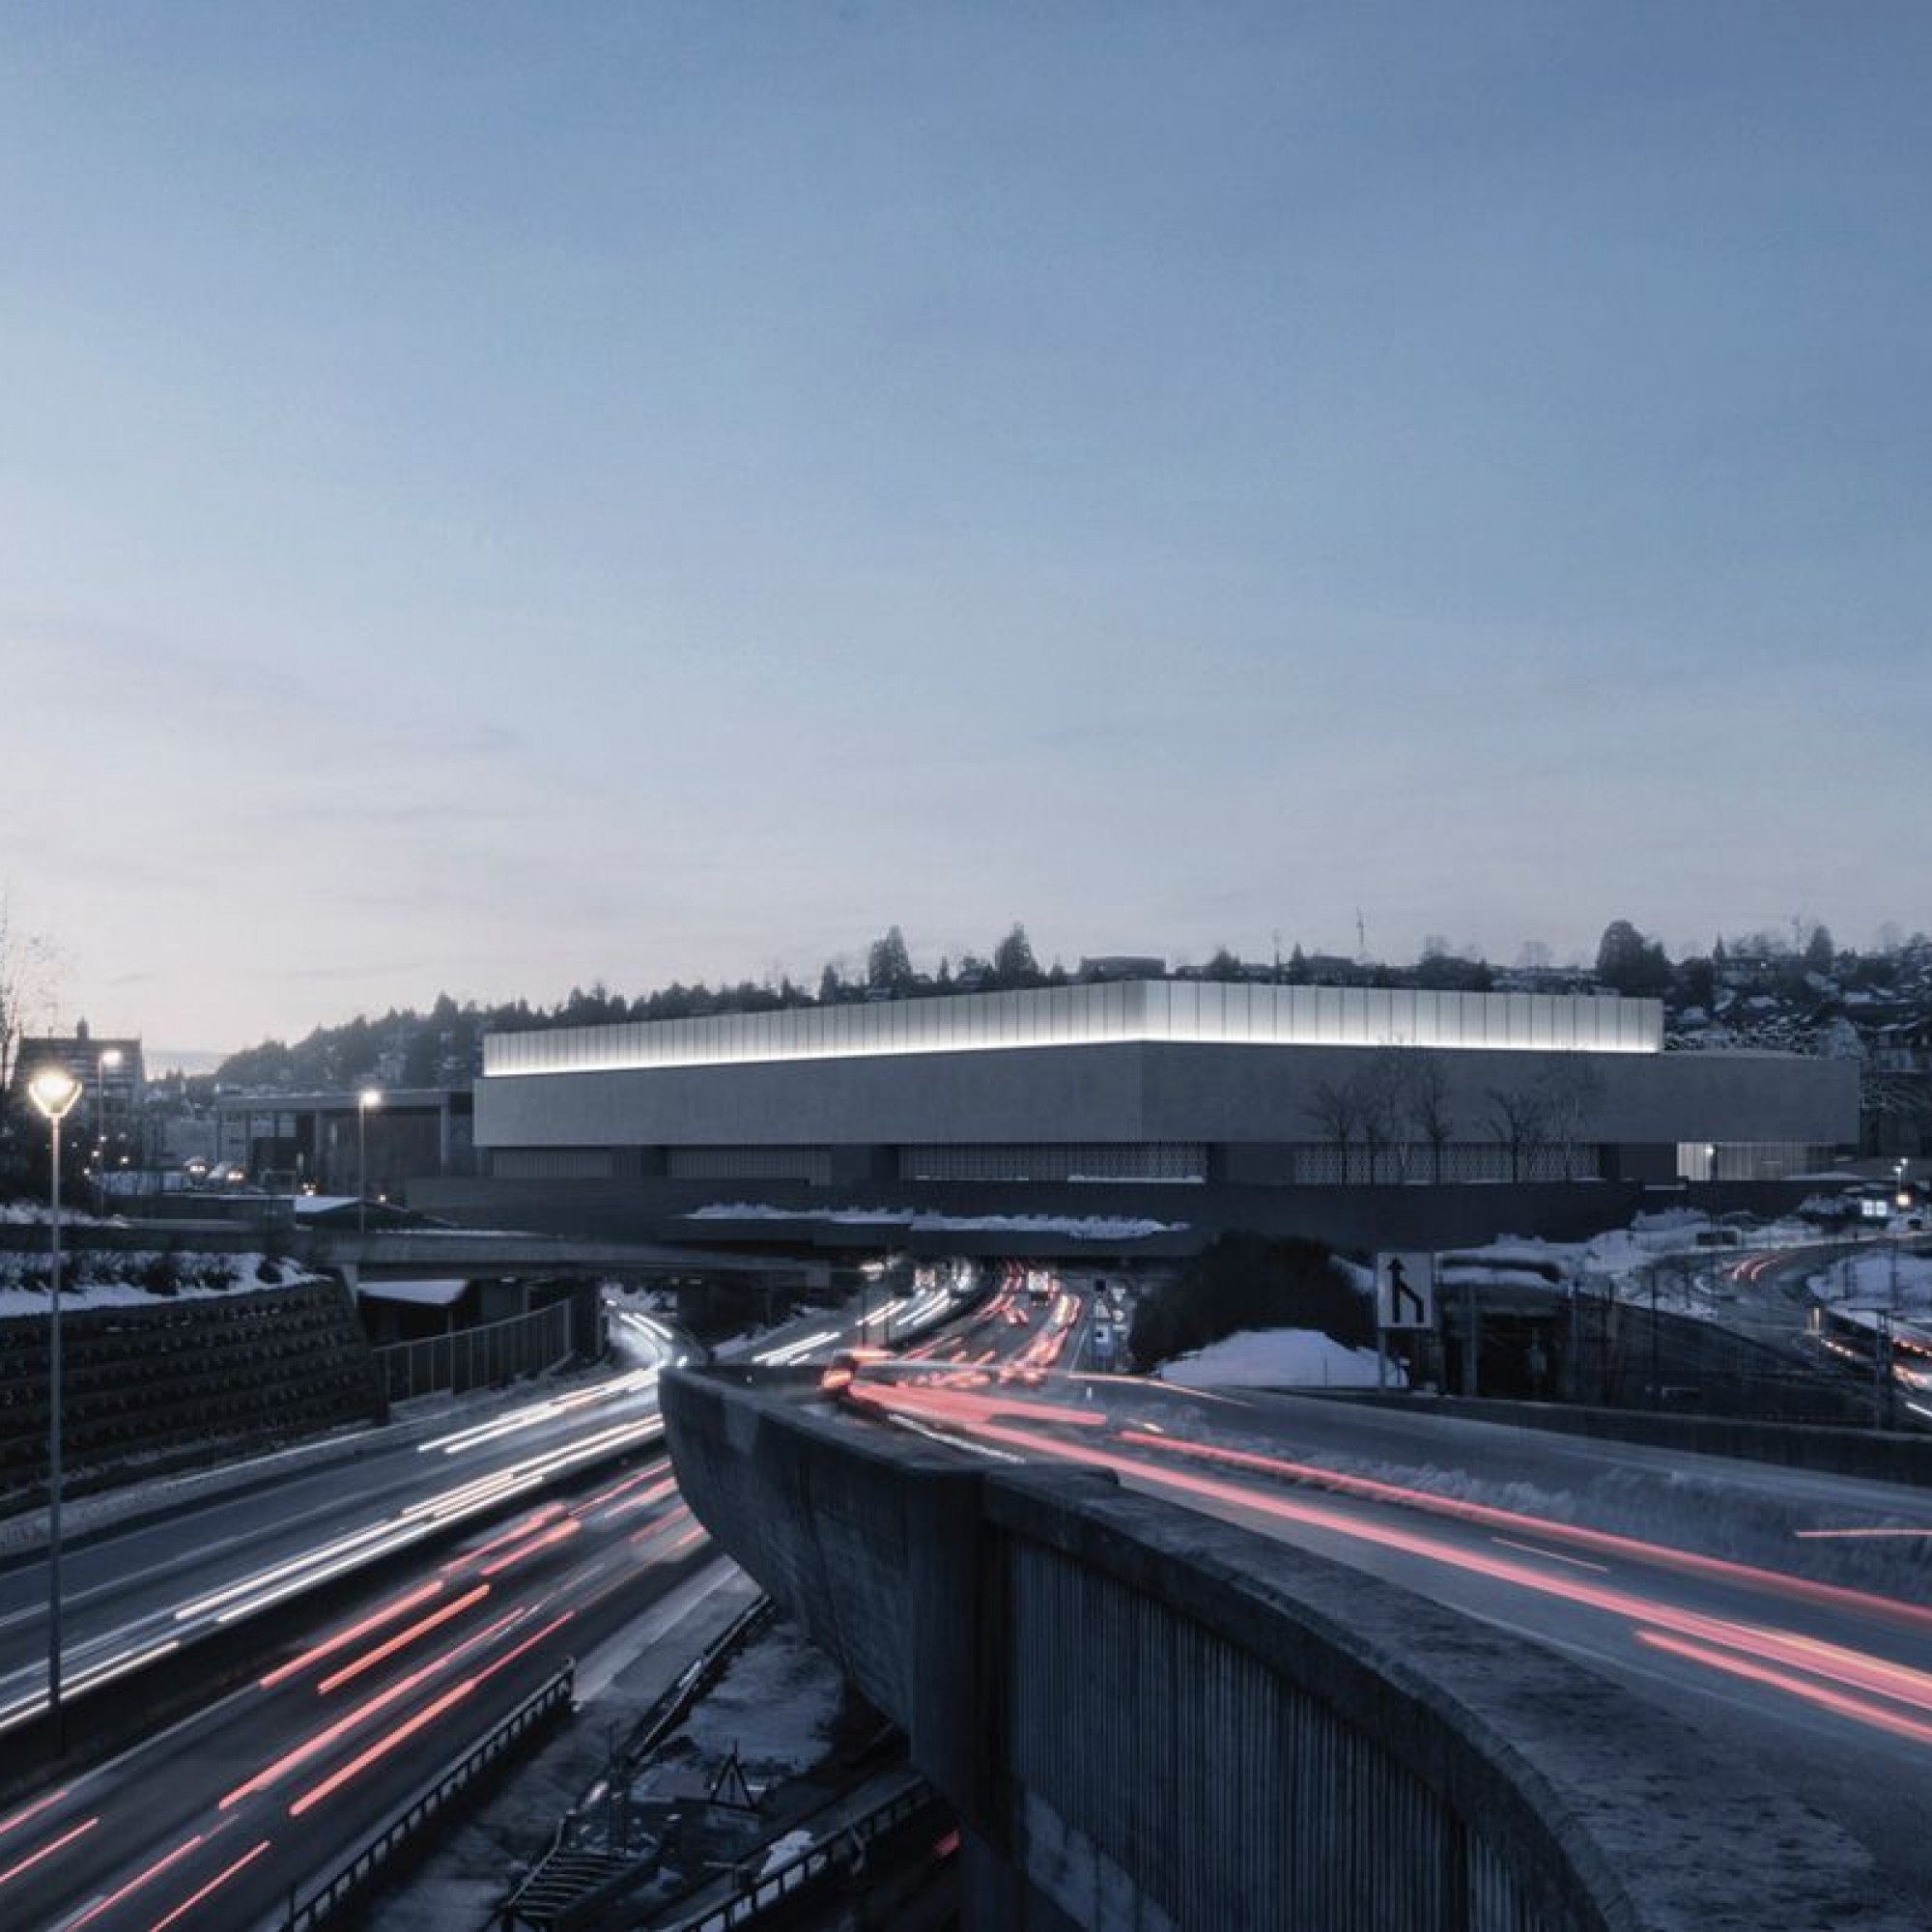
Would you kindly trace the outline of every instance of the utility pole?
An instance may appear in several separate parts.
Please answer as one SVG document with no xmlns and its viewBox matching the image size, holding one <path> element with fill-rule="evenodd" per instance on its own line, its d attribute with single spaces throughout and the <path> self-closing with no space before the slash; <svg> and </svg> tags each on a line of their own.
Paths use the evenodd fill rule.
<svg viewBox="0 0 1932 1932">
<path fill-rule="evenodd" d="M 1481 1317 L 1473 1278 L 1465 1278 L 1463 1286 L 1464 1348 L 1463 1361 L 1463 1395 L 1473 1400 L 1480 1392 Z"/>
<path fill-rule="evenodd" d="M 1660 1263 L 1653 1261 L 1650 1269 L 1650 1406 L 1661 1406 L 1660 1386 L 1659 1287 Z"/>
</svg>

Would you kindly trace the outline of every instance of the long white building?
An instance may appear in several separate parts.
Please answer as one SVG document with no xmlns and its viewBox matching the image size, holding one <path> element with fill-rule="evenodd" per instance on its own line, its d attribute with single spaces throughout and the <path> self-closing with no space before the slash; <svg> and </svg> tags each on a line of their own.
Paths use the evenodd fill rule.
<svg viewBox="0 0 1932 1932">
<path fill-rule="evenodd" d="M 1615 998 L 1145 980 L 492 1036 L 474 1103 L 480 1169 L 504 1189 L 531 1183 L 672 1208 L 706 1196 L 809 1204 L 862 1188 L 912 1206 L 971 1191 L 994 1207 L 1032 1208 L 1042 1189 L 1063 1204 L 1092 1190 L 1169 1191 L 1177 1184 L 1240 1191 L 1486 1182 L 1768 1180 L 1813 1169 L 1857 1138 L 1856 1070 L 1844 1063 L 1788 1055 L 1665 1053 L 1660 1003 Z"/>
</svg>

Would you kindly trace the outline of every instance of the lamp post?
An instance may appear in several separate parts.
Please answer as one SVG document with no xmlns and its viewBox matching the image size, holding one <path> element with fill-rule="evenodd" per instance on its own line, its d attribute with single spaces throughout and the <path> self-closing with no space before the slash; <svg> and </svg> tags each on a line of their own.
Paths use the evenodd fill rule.
<svg viewBox="0 0 1932 1932">
<path fill-rule="evenodd" d="M 106 1149 L 104 1117 L 106 1073 L 121 1065 L 124 1057 L 121 1048 L 107 1047 L 97 1055 L 95 1092 L 95 1167 L 97 1198 L 97 1212 L 105 1214 L 106 1191 L 104 1173 Z"/>
<path fill-rule="evenodd" d="M 1889 1249 L 1889 1299 L 1895 1320 L 1899 1295 L 1899 1252 L 1902 1236 L 1898 1217 L 1911 1204 L 1911 1197 L 1906 1187 L 1907 1161 L 1900 1159 L 1893 1163 L 1893 1191 L 1887 1225 Z"/>
<path fill-rule="evenodd" d="M 30 1097 L 50 1125 L 49 1426 L 48 1448 L 48 1709 L 52 1756 L 58 1758 L 64 1747 L 61 1697 L 61 1552 L 62 1423 L 60 1153 L 61 1123 L 81 1096 L 82 1083 L 65 1068 L 50 1067 L 35 1075 L 29 1083 Z"/>
<path fill-rule="evenodd" d="M 382 1105 L 383 1097 L 381 1091 L 372 1086 L 359 1091 L 357 1097 L 358 1143 L 358 1236 L 366 1234 L 367 1179 L 366 1148 L 366 1127 L 368 1112 Z"/>
</svg>

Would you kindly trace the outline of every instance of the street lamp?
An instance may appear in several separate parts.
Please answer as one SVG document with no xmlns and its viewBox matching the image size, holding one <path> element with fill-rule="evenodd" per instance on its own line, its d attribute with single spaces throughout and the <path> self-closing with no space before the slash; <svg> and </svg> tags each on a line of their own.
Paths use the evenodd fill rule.
<svg viewBox="0 0 1932 1932">
<path fill-rule="evenodd" d="M 383 1105 L 382 1092 L 371 1086 L 360 1091 L 357 1097 L 358 1144 L 358 1236 L 366 1234 L 367 1179 L 366 1146 L 366 1126 L 368 1112 Z"/>
<path fill-rule="evenodd" d="M 52 1756 L 57 1758 L 63 1750 L 61 1693 L 61 1547 L 62 1421 L 60 1152 L 61 1123 L 81 1096 L 82 1083 L 64 1067 L 49 1067 L 36 1074 L 28 1084 L 32 1102 L 49 1122 L 51 1145 L 50 1194 L 48 1530 L 48 1707 Z"/>
<path fill-rule="evenodd" d="M 124 1057 L 121 1048 L 109 1047 L 101 1050 L 97 1057 L 95 1122 L 95 1165 L 98 1213 L 105 1214 L 106 1189 L 103 1170 L 106 1151 L 104 1115 L 106 1073 L 121 1065 Z"/>
</svg>

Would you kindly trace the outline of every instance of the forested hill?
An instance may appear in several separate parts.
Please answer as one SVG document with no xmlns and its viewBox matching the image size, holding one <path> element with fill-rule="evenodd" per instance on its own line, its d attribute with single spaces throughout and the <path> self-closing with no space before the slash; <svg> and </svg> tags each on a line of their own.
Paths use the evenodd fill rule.
<svg viewBox="0 0 1932 1932">
<path fill-rule="evenodd" d="M 1122 973 L 1235 981 L 1414 986 L 1460 990 L 1606 990 L 1663 999 L 1674 1045 L 1769 1045 L 1845 1052 L 1854 1036 L 1932 1021 L 1932 939 L 1895 938 L 1866 954 L 1837 950 L 1822 925 L 1802 936 L 1747 935 L 1675 960 L 1625 920 L 1608 925 L 1593 964 L 1556 967 L 1536 948 L 1506 969 L 1431 941 L 1413 965 L 1397 966 L 1294 950 L 1264 963 L 1244 962 L 1221 948 L 1204 965 L 1165 968 L 1160 960 L 1085 960 L 1070 974 L 1060 962 L 1041 968 L 1022 927 L 1015 925 L 984 958 L 969 953 L 928 972 L 916 968 L 897 926 L 868 947 L 863 972 L 826 965 L 814 990 L 790 980 L 667 986 L 634 998 L 611 992 L 601 981 L 547 1008 L 522 1001 L 486 1006 L 440 995 L 426 1012 L 408 1008 L 318 1029 L 294 1044 L 270 1040 L 230 1056 L 212 1077 L 220 1087 L 298 1091 L 335 1091 L 367 1079 L 411 1086 L 466 1083 L 479 1070 L 484 1034 L 1065 984 L 1079 979 Z"/>
</svg>

